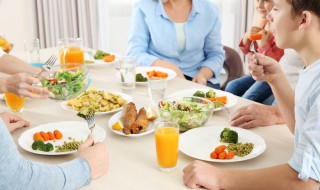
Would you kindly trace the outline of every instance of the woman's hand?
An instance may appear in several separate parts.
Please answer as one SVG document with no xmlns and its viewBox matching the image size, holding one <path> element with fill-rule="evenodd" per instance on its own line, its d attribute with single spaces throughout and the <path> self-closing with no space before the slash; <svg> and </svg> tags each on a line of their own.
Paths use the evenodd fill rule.
<svg viewBox="0 0 320 190">
<path fill-rule="evenodd" d="M 29 127 L 30 123 L 19 117 L 15 115 L 5 112 L 1 113 L 0 112 L 0 116 L 8 129 L 11 132 L 19 128 L 25 127 Z"/>
<path fill-rule="evenodd" d="M 192 81 L 200 84 L 205 85 L 207 84 L 208 79 L 212 78 L 214 75 L 214 73 L 207 67 L 202 67 L 196 75 L 194 76 Z"/>
</svg>

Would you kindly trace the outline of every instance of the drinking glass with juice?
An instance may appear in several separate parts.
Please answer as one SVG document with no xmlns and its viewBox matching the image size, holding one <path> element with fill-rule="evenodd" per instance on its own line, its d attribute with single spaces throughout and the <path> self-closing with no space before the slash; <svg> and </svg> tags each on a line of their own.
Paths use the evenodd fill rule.
<svg viewBox="0 0 320 190">
<path fill-rule="evenodd" d="M 83 64 L 84 62 L 84 51 L 82 47 L 83 45 L 83 40 L 80 38 L 75 39 L 73 38 L 65 38 L 67 39 L 62 39 L 58 41 L 60 48 L 59 52 L 60 60 L 60 64 L 68 64 L 67 68 L 70 68 L 75 67 L 79 64 Z M 74 62 L 74 67 L 73 65 Z"/>
<path fill-rule="evenodd" d="M 170 172 L 175 170 L 176 168 L 177 163 L 178 159 L 178 155 L 179 133 L 179 127 L 177 123 L 171 122 L 160 122 L 162 123 L 158 123 L 155 127 L 155 138 L 157 157 L 158 165 L 160 170 L 166 172 Z"/>
<path fill-rule="evenodd" d="M 22 112 L 25 104 L 25 98 L 23 97 L 18 96 L 13 93 L 8 92 L 4 94 L 5 96 L 6 103 L 9 108 L 14 112 Z"/>
</svg>

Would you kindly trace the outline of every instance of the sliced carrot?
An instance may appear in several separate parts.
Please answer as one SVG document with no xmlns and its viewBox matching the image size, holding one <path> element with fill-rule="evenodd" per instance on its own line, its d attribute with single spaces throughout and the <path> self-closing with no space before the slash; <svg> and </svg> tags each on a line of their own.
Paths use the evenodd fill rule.
<svg viewBox="0 0 320 190">
<path fill-rule="evenodd" d="M 217 159 L 218 157 L 218 156 L 214 150 L 212 153 L 211 151 L 210 157 L 213 159 Z"/>
<path fill-rule="evenodd" d="M 225 145 L 221 145 L 215 148 L 215 153 L 218 155 L 226 149 L 226 146 Z"/>
<path fill-rule="evenodd" d="M 48 133 L 47 131 L 48 137 L 49 135 L 49 140 L 55 140 L 55 137 L 53 133 L 49 131 Z"/>
<path fill-rule="evenodd" d="M 44 141 L 43 137 L 39 134 L 41 133 L 39 133 L 38 132 L 34 134 L 33 138 L 35 141 L 40 140 Z"/>
<path fill-rule="evenodd" d="M 224 150 L 223 152 L 221 152 L 218 156 L 219 159 L 225 159 L 227 154 Z"/>
<path fill-rule="evenodd" d="M 219 101 L 223 103 L 223 104 L 227 104 L 227 96 L 222 96 L 218 97 L 210 98 L 205 98 L 213 102 L 215 101 Z"/>
<path fill-rule="evenodd" d="M 235 156 L 235 152 L 233 151 L 229 151 L 226 156 L 226 159 L 231 159 Z"/>
<path fill-rule="evenodd" d="M 106 62 L 111 62 L 115 60 L 115 55 L 109 55 L 104 57 L 103 56 L 103 61 Z"/>
<path fill-rule="evenodd" d="M 156 71 L 155 75 L 156 77 L 167 78 L 168 76 L 168 74 L 164 72 L 158 71 Z"/>
<path fill-rule="evenodd" d="M 54 130 L 54 135 L 56 139 L 62 139 L 63 135 L 59 130 Z"/>
<path fill-rule="evenodd" d="M 42 131 L 40 131 L 40 133 L 41 137 L 45 140 L 43 141 L 48 141 L 49 139 L 49 135 L 46 133 Z"/>
<path fill-rule="evenodd" d="M 258 33 L 256 34 L 250 34 L 250 38 L 249 36 L 250 40 L 250 41 L 257 40 L 261 40 L 262 38 L 262 34 Z"/>
</svg>

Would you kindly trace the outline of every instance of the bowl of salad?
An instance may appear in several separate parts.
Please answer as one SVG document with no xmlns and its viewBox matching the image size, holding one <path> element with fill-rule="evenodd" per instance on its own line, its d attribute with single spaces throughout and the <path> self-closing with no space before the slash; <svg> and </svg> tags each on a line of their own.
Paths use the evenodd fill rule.
<svg viewBox="0 0 320 190">
<path fill-rule="evenodd" d="M 161 118 L 165 121 L 170 121 L 178 123 L 180 132 L 184 132 L 191 129 L 203 126 L 211 117 L 214 109 L 214 104 L 210 101 L 206 99 L 198 97 L 171 97 L 166 99 L 159 102 L 159 110 Z"/>
<path fill-rule="evenodd" d="M 88 69 L 85 65 L 81 64 L 76 65 L 74 64 L 71 65 L 67 64 L 57 65 L 53 66 L 51 70 L 47 73 L 45 78 L 41 82 L 43 87 L 47 88 L 50 92 L 50 98 L 57 100 L 69 100 L 77 96 L 85 90 L 87 86 L 88 82 Z"/>
</svg>

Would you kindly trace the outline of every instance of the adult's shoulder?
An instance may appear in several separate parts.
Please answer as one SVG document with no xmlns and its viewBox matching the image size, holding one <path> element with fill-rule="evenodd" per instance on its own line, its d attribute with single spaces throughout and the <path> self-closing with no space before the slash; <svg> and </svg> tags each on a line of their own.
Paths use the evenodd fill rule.
<svg viewBox="0 0 320 190">
<path fill-rule="evenodd" d="M 216 4 L 213 1 L 209 0 L 192 0 L 196 2 L 194 3 L 197 3 L 197 5 L 201 11 L 205 11 L 207 13 L 205 14 L 218 15 L 219 13 L 219 11 Z"/>
</svg>

